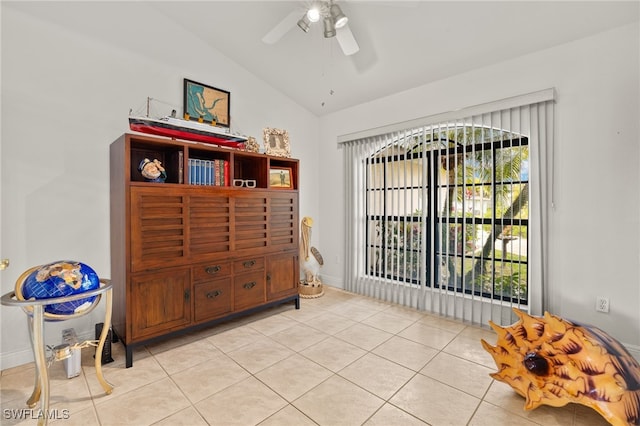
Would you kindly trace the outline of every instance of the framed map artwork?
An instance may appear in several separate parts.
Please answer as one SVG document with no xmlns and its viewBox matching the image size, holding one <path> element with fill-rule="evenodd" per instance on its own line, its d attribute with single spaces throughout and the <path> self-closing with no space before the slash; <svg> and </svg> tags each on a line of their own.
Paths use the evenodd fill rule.
<svg viewBox="0 0 640 426">
<path fill-rule="evenodd" d="M 230 92 L 203 84 L 184 78 L 184 108 L 185 118 L 194 121 L 200 121 L 223 127 L 230 127 Z"/>
</svg>

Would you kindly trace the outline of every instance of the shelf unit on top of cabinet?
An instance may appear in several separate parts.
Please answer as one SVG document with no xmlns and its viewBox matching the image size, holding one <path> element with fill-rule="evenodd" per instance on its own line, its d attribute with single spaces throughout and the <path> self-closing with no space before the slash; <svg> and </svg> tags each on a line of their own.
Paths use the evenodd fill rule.
<svg viewBox="0 0 640 426">
<path fill-rule="evenodd" d="M 225 162 L 228 168 L 228 180 L 222 186 L 233 186 L 233 180 L 254 180 L 257 188 L 298 190 L 298 160 L 287 158 L 270 156 L 263 154 L 195 143 L 131 134 L 125 134 L 125 138 L 129 138 L 130 159 L 127 170 L 123 170 L 125 182 L 133 183 L 138 182 L 149 184 L 138 170 L 139 163 L 146 158 L 159 160 L 165 169 L 167 176 L 164 184 L 184 184 L 203 185 L 202 180 L 194 179 L 194 169 L 190 166 L 190 161 L 199 162 L 203 165 L 218 161 Z M 290 176 L 287 180 L 291 187 L 284 188 L 279 185 L 275 187 L 271 186 L 269 182 L 270 171 L 283 169 L 290 172 Z"/>
</svg>

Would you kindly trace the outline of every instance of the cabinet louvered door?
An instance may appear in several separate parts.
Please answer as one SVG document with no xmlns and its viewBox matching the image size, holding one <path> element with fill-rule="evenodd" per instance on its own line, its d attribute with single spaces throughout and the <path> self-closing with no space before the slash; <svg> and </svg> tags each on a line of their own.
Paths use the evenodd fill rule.
<svg viewBox="0 0 640 426">
<path fill-rule="evenodd" d="M 282 193 L 274 193 L 269 196 L 269 245 L 273 248 L 291 249 L 297 247 L 298 237 L 298 204 L 297 193 L 284 192 Z"/>
<path fill-rule="evenodd" d="M 150 188 L 131 188 L 131 233 L 130 237 L 131 251 L 131 268 L 133 272 L 182 264 L 185 252 L 185 196 L 163 188 L 158 183 L 158 187 Z"/>
<path fill-rule="evenodd" d="M 202 194 L 204 195 L 190 195 L 189 200 L 189 254 L 192 260 L 203 259 L 216 254 L 229 252 L 230 248 L 230 204 L 229 197 L 224 195 Z"/>
<path fill-rule="evenodd" d="M 234 201 L 234 228 L 233 232 L 234 236 L 235 250 L 262 248 L 267 245 L 267 199 L 264 192 L 252 192 L 250 196 L 237 196 Z"/>
</svg>

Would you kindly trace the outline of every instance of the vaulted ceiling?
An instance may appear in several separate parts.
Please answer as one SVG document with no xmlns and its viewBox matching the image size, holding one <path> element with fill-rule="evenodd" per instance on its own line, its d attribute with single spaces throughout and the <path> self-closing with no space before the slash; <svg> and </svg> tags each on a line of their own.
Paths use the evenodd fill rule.
<svg viewBox="0 0 640 426">
<path fill-rule="evenodd" d="M 154 1 L 137 2 L 136 6 L 165 16 L 319 116 L 461 73 L 568 42 L 639 20 L 640 10 L 638 1 L 395 1 L 336 0 L 349 19 L 349 26 L 361 49 L 352 56 L 344 56 L 335 38 L 324 39 L 321 22 L 313 25 L 307 34 L 294 25 L 277 43 L 269 45 L 262 42 L 262 37 L 294 10 L 301 16 L 312 1 Z M 42 2 L 49 7 L 19 6 L 70 26 L 83 25 L 82 31 L 100 31 L 101 25 L 73 21 L 64 14 L 69 8 L 93 10 L 97 16 L 107 8 L 123 7 L 116 2 L 61 2 Z M 154 26 L 153 22 L 139 22 L 143 34 L 145 26 Z"/>
</svg>

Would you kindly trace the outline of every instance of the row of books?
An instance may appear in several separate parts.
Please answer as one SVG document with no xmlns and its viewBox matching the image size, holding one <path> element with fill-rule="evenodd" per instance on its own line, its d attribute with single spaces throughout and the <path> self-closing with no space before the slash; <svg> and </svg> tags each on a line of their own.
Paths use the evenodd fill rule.
<svg viewBox="0 0 640 426">
<path fill-rule="evenodd" d="M 230 185 L 229 169 L 229 161 L 218 159 L 214 160 L 188 159 L 189 173 L 189 179 L 188 183 L 194 185 L 228 186 Z"/>
</svg>

